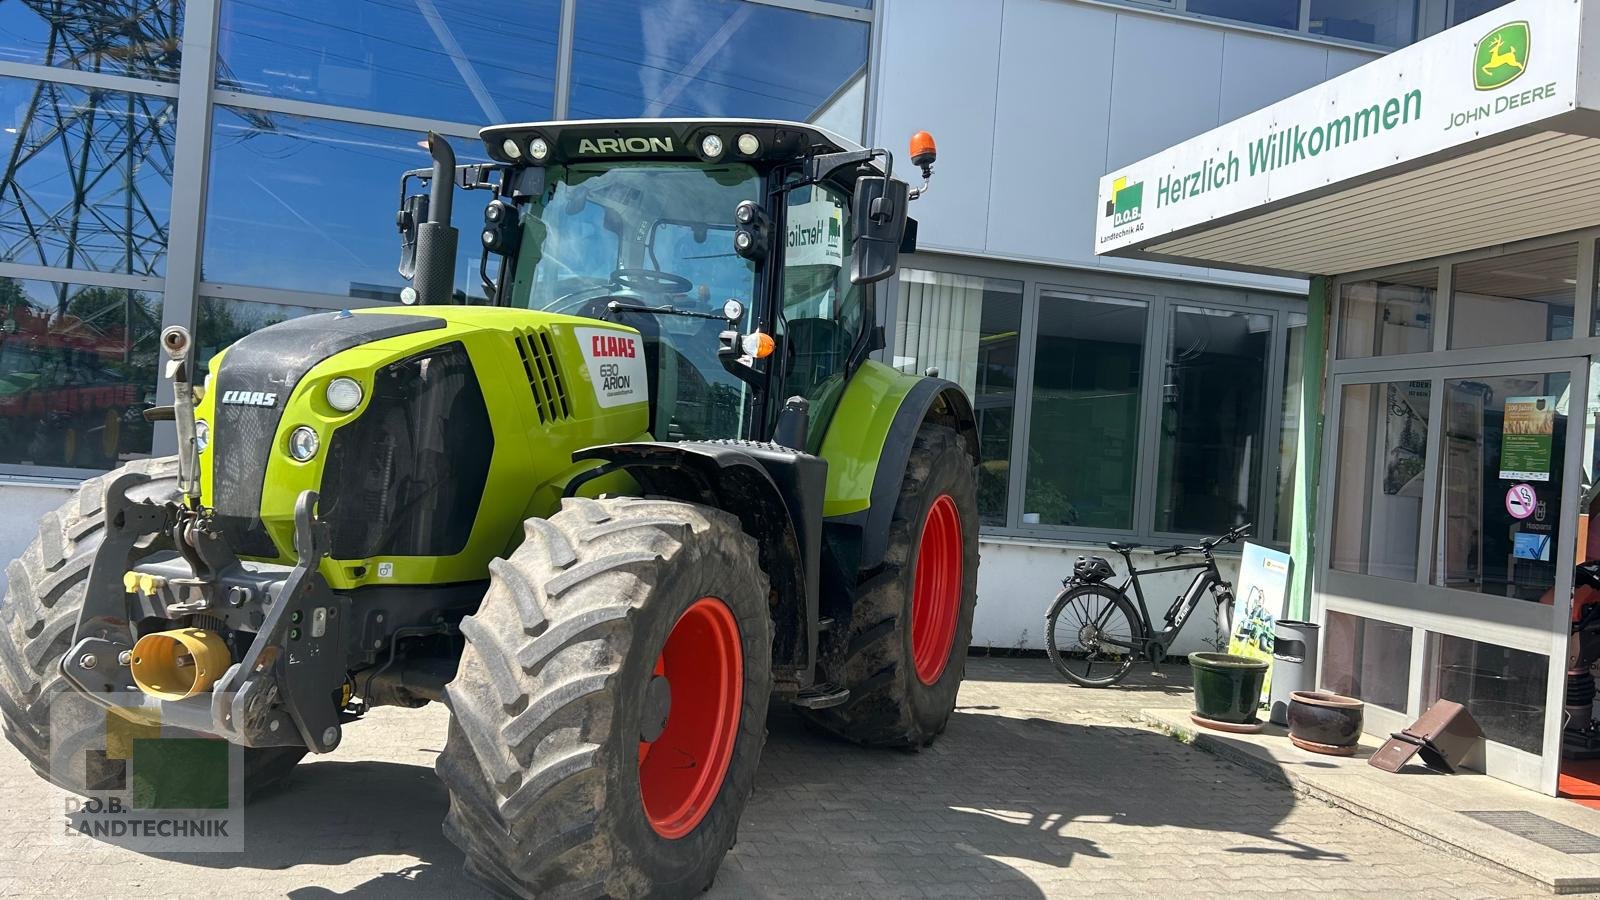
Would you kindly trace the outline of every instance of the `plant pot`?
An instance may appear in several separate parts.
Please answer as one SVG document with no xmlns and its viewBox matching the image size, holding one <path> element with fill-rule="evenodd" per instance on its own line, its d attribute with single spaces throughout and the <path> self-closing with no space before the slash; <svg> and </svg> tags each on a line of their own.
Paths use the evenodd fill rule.
<svg viewBox="0 0 1600 900">
<path fill-rule="evenodd" d="M 1195 652 L 1188 655 L 1194 683 L 1195 714 L 1202 718 L 1224 723 L 1247 724 L 1255 722 L 1262 688 L 1269 664 L 1264 660 L 1229 654 L 1210 652 Z"/>
<path fill-rule="evenodd" d="M 1362 732 L 1364 716 L 1364 702 L 1328 691 L 1296 691 L 1291 693 L 1288 714 L 1288 724 L 1290 736 L 1295 745 L 1310 751 L 1340 755 L 1354 754 Z"/>
</svg>

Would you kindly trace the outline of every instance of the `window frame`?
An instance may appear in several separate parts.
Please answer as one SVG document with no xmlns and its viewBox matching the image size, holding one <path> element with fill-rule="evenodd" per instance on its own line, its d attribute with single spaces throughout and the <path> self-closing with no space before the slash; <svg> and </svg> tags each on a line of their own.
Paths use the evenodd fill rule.
<svg viewBox="0 0 1600 900">
<path fill-rule="evenodd" d="M 1394 46 L 1353 40 L 1310 31 L 1311 0 L 1300 0 L 1297 26 L 1291 29 L 1239 19 L 1195 12 L 1188 10 L 1189 0 L 1086 0 L 1092 2 L 1164 16 L 1172 16 L 1215 25 L 1265 34 L 1287 36 L 1356 49 L 1386 53 L 1406 47 L 1425 37 L 1424 18 L 1431 3 L 1439 0 L 1412 0 L 1413 19 L 1410 37 L 1403 43 Z M 1439 29 L 1431 29 L 1426 34 L 1433 33 Z M 1454 0 L 1449 0 L 1453 11 Z"/>
<path fill-rule="evenodd" d="M 1276 510 L 1280 463 L 1276 451 L 1284 408 L 1283 379 L 1291 313 L 1306 312 L 1306 297 L 1265 287 L 1239 287 L 1165 277 L 1103 273 L 971 256 L 923 252 L 901 258 L 900 268 L 1019 282 L 1022 286 L 1020 334 L 1007 492 L 1006 525 L 981 527 L 984 538 L 1008 538 L 1031 542 L 1090 544 L 1125 539 L 1157 545 L 1187 542 L 1212 535 L 1155 530 L 1154 521 L 1160 446 L 1148 438 L 1159 433 L 1161 414 L 1160 399 L 1165 372 L 1170 321 L 1175 306 L 1213 308 L 1272 317 L 1272 327 L 1262 394 L 1263 416 L 1251 473 L 1260 487 L 1254 506 L 1254 542 L 1281 548 L 1287 545 L 1271 540 Z M 1023 524 L 1040 306 L 1046 292 L 1081 298 L 1104 298 L 1136 301 L 1146 305 L 1141 369 L 1139 422 L 1132 527 L 1127 529 Z M 900 279 L 897 273 L 880 296 L 880 318 L 889 348 L 894 346 L 900 299 Z"/>
</svg>

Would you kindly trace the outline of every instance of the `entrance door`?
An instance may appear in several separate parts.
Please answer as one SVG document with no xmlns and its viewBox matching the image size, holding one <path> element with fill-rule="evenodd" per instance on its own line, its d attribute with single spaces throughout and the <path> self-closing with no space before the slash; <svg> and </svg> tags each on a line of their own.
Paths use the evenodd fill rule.
<svg viewBox="0 0 1600 900">
<path fill-rule="evenodd" d="M 1453 366 L 1337 376 L 1333 382 L 1321 510 L 1318 596 L 1326 624 L 1321 684 L 1367 700 L 1369 733 L 1397 731 L 1441 697 L 1463 703 L 1488 736 L 1484 752 L 1467 765 L 1520 785 L 1554 795 L 1559 765 L 1566 650 L 1579 510 L 1592 479 L 1593 415 L 1589 411 L 1590 360 L 1569 358 Z"/>
</svg>

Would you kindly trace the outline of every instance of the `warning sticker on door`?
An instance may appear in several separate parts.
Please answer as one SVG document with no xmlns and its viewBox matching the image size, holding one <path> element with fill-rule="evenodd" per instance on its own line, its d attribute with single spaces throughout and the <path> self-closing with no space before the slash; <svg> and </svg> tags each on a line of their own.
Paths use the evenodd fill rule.
<svg viewBox="0 0 1600 900">
<path fill-rule="evenodd" d="M 647 398 L 647 368 L 641 340 L 637 334 L 597 328 L 575 328 L 575 332 L 585 361 L 598 404 L 602 407 L 611 407 L 633 403 L 645 402 Z"/>
<path fill-rule="evenodd" d="M 1520 520 L 1526 519 L 1533 515 L 1538 505 L 1536 494 L 1532 486 L 1524 483 L 1512 486 L 1507 492 L 1505 500 L 1506 509 L 1513 518 Z"/>
</svg>

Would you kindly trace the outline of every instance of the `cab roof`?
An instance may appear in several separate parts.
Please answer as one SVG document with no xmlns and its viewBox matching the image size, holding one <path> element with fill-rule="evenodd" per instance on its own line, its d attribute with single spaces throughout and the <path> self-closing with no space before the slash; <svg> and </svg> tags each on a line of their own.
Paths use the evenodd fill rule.
<svg viewBox="0 0 1600 900">
<path fill-rule="evenodd" d="M 801 159 L 810 154 L 858 151 L 865 148 L 825 129 L 810 124 L 776 120 L 730 118 L 581 120 L 497 125 L 479 131 L 489 156 L 498 162 L 543 165 L 629 159 L 772 162 Z M 755 154 L 741 153 L 737 145 L 740 135 L 755 135 L 759 145 Z M 722 153 L 709 157 L 703 150 L 704 138 L 714 134 L 722 140 Z M 543 159 L 535 159 L 530 148 L 535 138 L 543 138 L 548 149 Z M 508 139 L 518 152 L 514 155 L 506 150 Z"/>
</svg>

